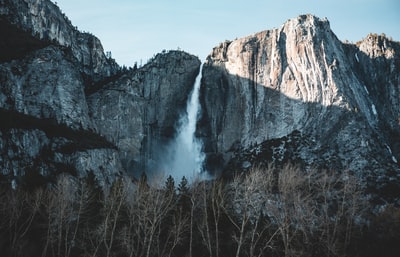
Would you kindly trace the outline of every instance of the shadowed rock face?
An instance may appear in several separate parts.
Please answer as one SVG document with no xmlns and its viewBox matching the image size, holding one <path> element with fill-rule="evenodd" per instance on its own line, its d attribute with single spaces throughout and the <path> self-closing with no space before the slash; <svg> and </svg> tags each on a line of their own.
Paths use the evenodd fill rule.
<svg viewBox="0 0 400 257">
<path fill-rule="evenodd" d="M 397 143 L 393 142 L 393 135 L 397 136 L 400 130 L 398 122 L 399 108 L 398 91 L 400 86 L 399 75 L 399 43 L 381 38 L 372 44 L 370 36 L 355 45 L 345 44 L 338 40 L 330 28 L 328 21 L 309 15 L 304 15 L 286 22 L 281 28 L 262 32 L 240 39 L 225 42 L 216 47 L 208 57 L 203 69 L 202 93 L 203 117 L 201 121 L 199 135 L 204 137 L 210 168 L 230 170 L 244 166 L 249 167 L 259 161 L 266 162 L 291 161 L 299 161 L 308 166 L 317 166 L 338 169 L 349 169 L 359 172 L 363 176 L 386 176 L 388 169 L 398 174 L 397 160 L 400 156 Z M 261 158 L 263 152 L 260 148 L 280 154 L 268 154 L 269 158 Z M 295 140 L 291 145 L 290 155 L 286 149 L 287 141 Z M 293 133 L 302 135 L 293 138 Z"/>
<path fill-rule="evenodd" d="M 109 183 L 117 176 L 128 171 L 140 173 L 147 167 L 159 143 L 173 136 L 175 123 L 184 107 L 200 66 L 199 58 L 180 51 L 172 51 L 158 55 L 141 68 L 122 72 L 121 68 L 111 59 L 105 57 L 100 41 L 92 35 L 79 32 L 52 2 L 45 0 L 14 1 L 2 0 L 0 8 L 0 58 L 0 172 L 10 180 L 23 184 L 25 179 L 40 176 L 51 178 L 62 172 L 66 172 L 79 176 L 85 176 L 92 171 L 102 185 Z"/>
<path fill-rule="evenodd" d="M 88 107 L 85 98 L 82 75 L 76 67 L 77 63 L 72 56 L 66 53 L 57 47 L 53 46 L 49 46 L 26 55 L 25 59 L 12 61 L 4 64 L 0 66 L 1 89 L 0 94 L 1 103 L 0 107 L 12 111 L 43 119 L 54 119 L 57 123 L 61 123 L 66 125 L 73 129 L 89 129 L 93 130 L 94 126 L 88 115 Z"/>
<path fill-rule="evenodd" d="M 0 128 L 0 160 L 1 172 L 9 177 L 18 179 L 30 173 L 39 173 L 44 176 L 51 177 L 61 172 L 67 172 L 80 176 L 84 176 L 89 172 L 94 172 L 100 182 L 104 184 L 112 180 L 122 169 L 116 148 L 104 138 L 94 132 L 96 126 L 89 117 L 88 106 L 84 92 L 85 82 L 79 68 L 81 67 L 70 51 L 54 45 L 50 45 L 42 49 L 31 51 L 22 58 L 0 63 L 0 79 L 1 83 L 0 98 L 0 115 L 2 122 Z"/>
<path fill-rule="evenodd" d="M 97 125 L 97 131 L 116 145 L 120 152 L 122 162 L 126 170 L 137 175 L 146 170 L 150 172 L 159 153 L 160 147 L 173 138 L 180 114 L 184 111 L 187 99 L 200 68 L 200 61 L 194 56 L 178 51 L 171 51 L 165 54 L 159 54 L 154 59 L 139 70 L 130 72 L 110 83 L 88 97 L 88 103 L 92 119 Z"/>
</svg>

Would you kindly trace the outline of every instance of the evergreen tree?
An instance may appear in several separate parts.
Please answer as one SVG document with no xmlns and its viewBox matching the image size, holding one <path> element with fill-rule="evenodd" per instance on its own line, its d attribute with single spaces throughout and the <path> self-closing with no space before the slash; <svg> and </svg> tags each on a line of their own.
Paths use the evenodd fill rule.
<svg viewBox="0 0 400 257">
<path fill-rule="evenodd" d="M 183 176 L 179 185 L 178 186 L 178 190 L 181 195 L 184 194 L 188 194 L 189 192 L 188 182 L 185 176 Z"/>
<path fill-rule="evenodd" d="M 140 191 L 144 190 L 149 189 L 148 180 L 147 176 L 145 172 L 142 172 L 141 176 L 140 176 L 138 185 L 139 187 L 139 191 Z"/>
<path fill-rule="evenodd" d="M 169 175 L 165 183 L 165 186 L 166 194 L 168 194 L 168 196 L 175 195 L 176 193 L 175 182 L 172 176 L 170 175 Z"/>
<path fill-rule="evenodd" d="M 190 202 L 190 190 L 188 185 L 188 181 L 185 176 L 183 176 L 181 181 L 178 186 L 178 207 L 182 209 L 184 213 L 189 212 L 191 203 Z"/>
</svg>

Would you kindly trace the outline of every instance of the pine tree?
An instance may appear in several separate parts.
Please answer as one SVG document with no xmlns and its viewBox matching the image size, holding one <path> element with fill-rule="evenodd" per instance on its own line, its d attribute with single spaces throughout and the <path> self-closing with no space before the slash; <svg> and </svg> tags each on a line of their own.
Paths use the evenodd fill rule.
<svg viewBox="0 0 400 257">
<path fill-rule="evenodd" d="M 178 186 L 178 190 L 180 193 L 181 194 L 188 193 L 189 191 L 188 182 L 185 176 L 183 176 L 179 185 Z"/>
<path fill-rule="evenodd" d="M 182 209 L 183 213 L 189 213 L 190 211 L 191 202 L 190 195 L 190 189 L 188 185 L 188 181 L 185 176 L 183 176 L 178 186 L 178 207 Z"/>
<path fill-rule="evenodd" d="M 177 194 L 176 193 L 175 182 L 172 176 L 170 175 L 169 175 L 165 183 L 165 188 L 166 194 L 170 195 L 169 196 Z"/>
<path fill-rule="evenodd" d="M 145 172 L 142 172 L 141 176 L 140 176 L 138 185 L 139 187 L 139 191 L 145 190 L 149 189 L 148 180 L 147 176 Z"/>
</svg>

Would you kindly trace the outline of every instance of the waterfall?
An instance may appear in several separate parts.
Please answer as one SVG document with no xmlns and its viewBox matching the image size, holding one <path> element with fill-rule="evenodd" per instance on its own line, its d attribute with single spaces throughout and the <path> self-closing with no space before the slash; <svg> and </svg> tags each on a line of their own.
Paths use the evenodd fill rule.
<svg viewBox="0 0 400 257">
<path fill-rule="evenodd" d="M 186 111 L 179 119 L 177 131 L 176 135 L 172 143 L 167 148 L 166 154 L 168 155 L 167 160 L 162 166 L 162 168 L 167 175 L 172 175 L 176 181 L 180 181 L 183 176 L 184 176 L 190 180 L 203 175 L 203 164 L 205 157 L 204 153 L 202 151 L 203 146 L 201 141 L 195 137 L 196 125 L 201 110 L 199 100 L 199 94 L 201 81 L 202 65 L 201 65 L 199 73 L 196 78 L 193 89 L 187 102 Z"/>
</svg>

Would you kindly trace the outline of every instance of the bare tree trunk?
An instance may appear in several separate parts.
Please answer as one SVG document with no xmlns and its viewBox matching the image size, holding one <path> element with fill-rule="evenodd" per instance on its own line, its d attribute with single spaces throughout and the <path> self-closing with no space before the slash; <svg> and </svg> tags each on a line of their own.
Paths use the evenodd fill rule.
<svg viewBox="0 0 400 257">
<path fill-rule="evenodd" d="M 241 223 L 240 231 L 239 235 L 239 239 L 236 253 L 236 257 L 239 257 L 240 255 L 240 253 L 244 239 L 244 234 L 245 226 L 247 222 L 247 217 L 243 217 L 244 219 Z"/>
<path fill-rule="evenodd" d="M 225 192 L 223 187 L 224 187 L 223 183 L 220 181 L 213 181 L 212 188 L 211 198 L 212 204 L 212 208 L 214 224 L 215 242 L 215 253 L 216 257 L 219 257 L 220 244 L 219 243 L 219 223 L 222 213 L 226 198 Z"/>
<path fill-rule="evenodd" d="M 211 257 L 213 256 L 213 252 L 211 240 L 211 235 L 209 226 L 208 207 L 209 209 L 208 202 L 208 194 L 205 182 L 198 186 L 201 186 L 201 195 L 200 193 L 202 200 L 202 218 L 201 222 L 199 226 L 199 229 L 203 239 L 203 241 L 209 253 L 209 256 Z M 204 229 L 205 227 L 205 232 L 203 231 Z M 213 198 L 213 196 L 210 197 Z"/>
<path fill-rule="evenodd" d="M 193 223 L 194 213 L 194 209 L 195 203 L 193 198 L 191 198 L 191 202 L 190 219 L 190 231 L 189 248 L 189 257 L 191 257 L 193 256 L 192 252 L 193 244 Z"/>
</svg>

